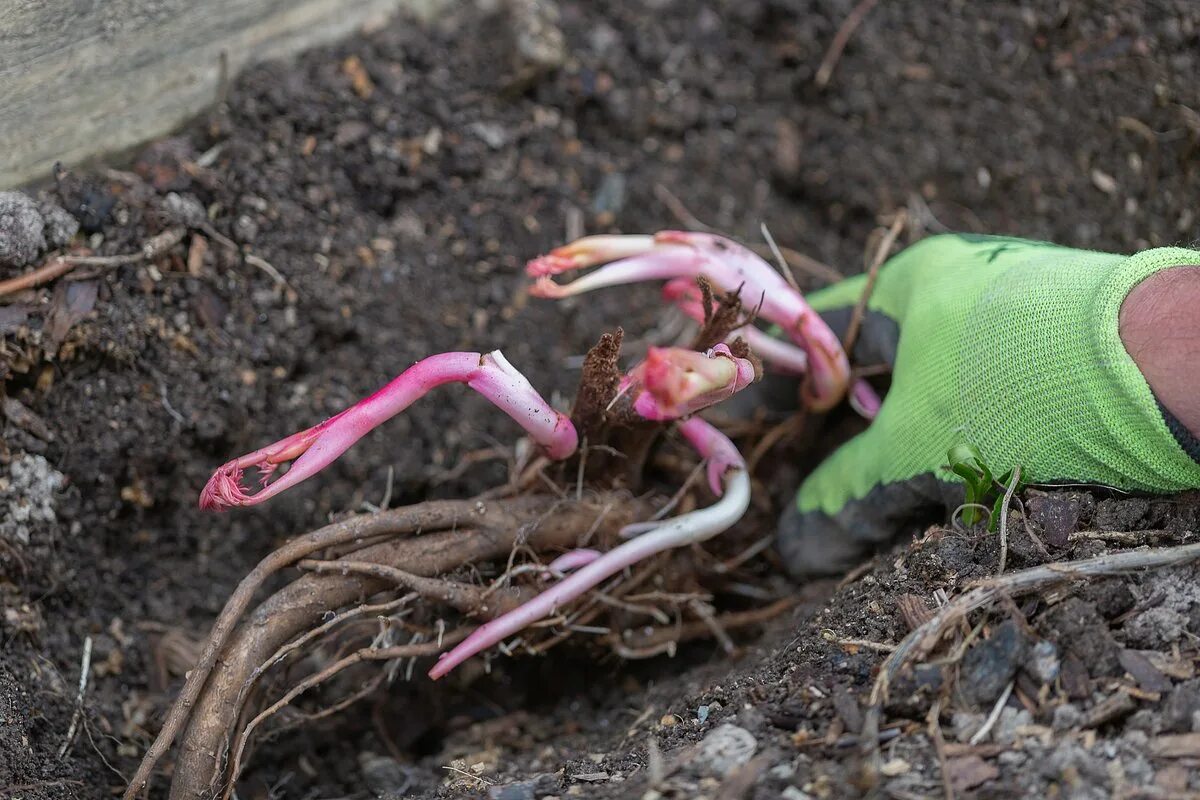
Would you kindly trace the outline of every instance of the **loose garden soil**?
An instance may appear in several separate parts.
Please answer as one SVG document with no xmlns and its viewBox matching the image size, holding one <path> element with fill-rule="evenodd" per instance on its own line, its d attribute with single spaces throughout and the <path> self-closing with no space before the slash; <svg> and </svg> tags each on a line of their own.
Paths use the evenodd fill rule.
<svg viewBox="0 0 1200 800">
<path fill-rule="evenodd" d="M 702 222 L 749 243 L 766 223 L 777 241 L 850 275 L 863 269 L 880 224 L 905 207 L 909 240 L 947 229 L 1013 234 L 1117 252 L 1194 240 L 1200 232 L 1200 7 L 1186 0 L 1121 5 L 882 2 L 868 11 L 822 89 L 813 84 L 819 63 L 854 3 L 835 0 L 592 3 L 522 3 L 523 13 L 466 3 L 428 27 L 404 18 L 289 63 L 255 66 L 187 129 L 120 162 L 67 173 L 40 190 L 83 224 L 77 240 L 103 256 L 137 252 L 155 234 L 190 225 L 180 242 L 141 264 L 77 267 L 67 279 L 9 295 L 0 306 L 5 393 L 0 505 L 0 798 L 108 797 L 123 789 L 227 595 L 256 561 L 284 540 L 389 495 L 392 504 L 471 494 L 505 479 L 505 461 L 462 458 L 515 439 L 514 427 L 478 398 L 451 389 L 374 432 L 319 478 L 261 508 L 217 516 L 196 510 L 196 495 L 214 466 L 337 412 L 423 355 L 447 349 L 500 349 L 546 393 L 570 397 L 582 355 L 600 332 L 623 326 L 630 352 L 669 335 L 653 287 L 608 291 L 561 304 L 526 298 L 523 261 L 583 232 L 644 232 Z M 804 602 L 725 652 L 714 641 L 686 645 L 673 657 L 626 664 L 567 646 L 542 659 L 493 659 L 491 675 L 430 685 L 421 670 L 339 714 L 307 723 L 294 714 L 254 751 L 239 797 L 790 798 L 860 796 L 866 699 L 886 651 L 969 581 L 996 573 L 997 537 L 935 526 L 878 557 L 851 579 L 796 587 Z M 1200 791 L 1200 569 L 1183 566 L 1026 595 L 972 618 L 892 690 L 882 718 L 879 787 L 887 797 L 1185 797 Z M 1008 570 L 1150 545 L 1190 544 L 1200 521 L 1198 498 L 1130 498 L 1094 492 L 1027 493 L 1011 523 Z M 820 452 L 803 441 L 762 463 L 763 496 L 782 503 Z M 81 655 L 91 637 L 89 683 L 74 727 Z M 756 565 L 762 585 L 785 586 L 769 552 Z M 340 699 L 333 689 L 300 705 L 309 712 Z M 806 290 L 824 283 L 815 271 L 798 271 Z"/>
</svg>

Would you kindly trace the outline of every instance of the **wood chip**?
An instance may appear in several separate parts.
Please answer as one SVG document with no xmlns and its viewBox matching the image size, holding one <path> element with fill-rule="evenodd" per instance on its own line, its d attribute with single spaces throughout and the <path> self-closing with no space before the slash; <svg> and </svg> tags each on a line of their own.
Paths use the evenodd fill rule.
<svg viewBox="0 0 1200 800">
<path fill-rule="evenodd" d="M 1178 653 L 1170 655 L 1157 651 L 1137 651 L 1145 656 L 1156 669 L 1173 679 L 1180 680 L 1190 680 L 1196 676 L 1195 664 L 1192 660 L 1181 657 Z"/>
<path fill-rule="evenodd" d="M 208 251 L 208 246 L 207 239 L 198 234 L 193 234 L 190 245 L 187 258 L 187 270 L 190 275 L 195 276 L 200 276 L 203 271 L 203 266 L 205 257 Z"/>
<path fill-rule="evenodd" d="M 1084 728 L 1095 728 L 1131 713 L 1136 707 L 1136 702 L 1127 692 L 1117 692 L 1097 704 L 1086 717 L 1083 723 Z"/>
<path fill-rule="evenodd" d="M 39 439 L 45 442 L 53 442 L 55 437 L 48 425 L 43 419 L 15 398 L 6 396 L 2 401 L 0 408 L 8 421 Z"/>
<path fill-rule="evenodd" d="M 1071 699 L 1085 699 L 1091 695 L 1091 681 L 1087 669 L 1080 660 L 1072 654 L 1068 654 L 1062 661 L 1060 676 L 1064 690 Z"/>
<path fill-rule="evenodd" d="M 912 594 L 902 594 L 896 598 L 896 604 L 909 630 L 912 631 L 932 618 L 933 614 L 922 597 Z"/>
<path fill-rule="evenodd" d="M 1156 737 L 1149 742 L 1148 749 L 1152 756 L 1163 758 L 1191 758 L 1200 757 L 1200 733 L 1195 732 L 1183 734 L 1169 734 Z"/>
<path fill-rule="evenodd" d="M 610 780 L 610 775 L 605 772 L 598 772 L 594 773 L 585 773 L 573 774 L 571 778 L 578 781 L 593 783 L 604 782 Z"/>
<path fill-rule="evenodd" d="M 1148 692 L 1155 692 L 1159 693 L 1171 690 L 1173 685 L 1171 680 L 1152 664 L 1150 660 L 1139 651 L 1124 649 L 1118 652 L 1118 660 L 1121 666 L 1138 684 L 1140 688 Z"/>
<path fill-rule="evenodd" d="M 345 59 L 342 65 L 342 71 L 350 78 L 353 90 L 360 98 L 365 100 L 370 98 L 374 90 L 374 85 L 367 71 L 358 56 L 352 55 Z"/>
</svg>

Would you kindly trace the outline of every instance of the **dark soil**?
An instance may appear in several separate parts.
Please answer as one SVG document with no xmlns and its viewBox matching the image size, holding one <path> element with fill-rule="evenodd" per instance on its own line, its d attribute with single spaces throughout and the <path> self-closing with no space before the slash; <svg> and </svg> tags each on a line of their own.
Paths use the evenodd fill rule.
<svg viewBox="0 0 1200 800">
<path fill-rule="evenodd" d="M 752 242 L 764 221 L 779 241 L 849 273 L 859 271 L 877 218 L 905 206 L 918 221 L 913 237 L 949 228 L 1050 239 L 1074 246 L 1123 251 L 1196 239 L 1200 168 L 1200 8 L 1186 0 L 1096 10 L 1092 4 L 879 3 L 854 35 L 825 91 L 812 78 L 851 2 L 561 3 L 566 59 L 555 69 L 524 61 L 504 13 L 464 7 L 428 29 L 405 20 L 287 64 L 260 65 L 234 83 L 224 103 L 175 138 L 146 147 L 130 171 L 68 175 L 45 190 L 84 225 L 79 241 L 106 255 L 132 252 L 200 207 L 209 227 L 281 273 L 250 265 L 212 234 L 191 235 L 149 264 L 75 271 L 71 280 L 12 296 L 0 308 L 6 394 L 0 532 L 0 797 L 103 797 L 123 788 L 228 592 L 278 542 L 384 496 L 392 473 L 392 504 L 468 494 L 504 479 L 503 461 L 455 469 L 463 454 L 515 439 L 514 427 L 466 392 L 448 390 L 366 438 L 330 471 L 259 510 L 212 517 L 195 510 L 197 492 L 215 465 L 337 412 L 421 356 L 444 349 L 500 349 L 547 394 L 572 392 L 580 355 L 605 330 L 624 325 L 629 353 L 659 324 L 654 289 L 612 291 L 561 305 L 525 299 L 522 262 L 583 230 L 641 232 L 683 225 L 655 192 L 663 185 L 705 223 Z M 995 539 L 937 529 L 836 592 L 826 583 L 803 588 L 811 602 L 730 658 L 709 642 L 648 664 L 593 663 L 569 650 L 456 690 L 416 683 L 319 723 L 287 730 L 256 752 L 241 797 L 415 797 L 854 797 L 863 696 L 884 653 L 838 640 L 896 643 L 909 629 L 899 607 L 995 572 Z M 885 721 L 885 787 L 894 798 L 941 795 L 941 770 L 924 718 L 941 695 L 948 770 L 961 795 L 1105 797 L 1131 789 L 1162 797 L 1200 790 L 1185 734 L 1200 730 L 1198 571 L 1183 567 L 1156 576 L 1113 579 L 987 615 L 958 667 L 926 668 L 893 692 Z M 1058 559 L 1140 544 L 1188 542 L 1198 520 L 1194 501 L 1081 496 L 1030 501 L 1032 524 Z M 79 732 L 60 759 L 75 703 L 83 641 L 95 643 Z M 992 733 L 975 746 L 964 744 L 1010 681 L 1017 686 Z M 779 500 L 800 480 L 799 456 L 760 476 Z M 1014 520 L 1011 569 L 1046 560 Z M 1031 665 L 1038 653 L 1060 665 L 1054 676 Z M 1127 536 L 1069 537 L 1086 530 L 1143 532 Z"/>
</svg>

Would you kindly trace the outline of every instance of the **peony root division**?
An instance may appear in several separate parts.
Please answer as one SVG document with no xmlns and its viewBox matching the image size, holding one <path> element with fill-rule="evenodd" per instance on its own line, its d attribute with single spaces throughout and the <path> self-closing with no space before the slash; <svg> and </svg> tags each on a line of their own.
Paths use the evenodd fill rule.
<svg viewBox="0 0 1200 800">
<path fill-rule="evenodd" d="M 474 500 L 434 502 L 352 518 L 291 541 L 262 562 L 233 595 L 125 796 L 129 800 L 141 792 L 158 760 L 182 733 L 171 796 L 182 798 L 235 790 L 251 733 L 265 720 L 315 686 L 372 663 L 439 654 L 428 675 L 436 680 L 492 649 L 541 653 L 577 632 L 602 634 L 592 641 L 625 658 L 673 651 L 674 642 L 712 632 L 728 650 L 727 629 L 759 622 L 790 607 L 786 597 L 759 609 L 715 617 L 688 546 L 703 543 L 734 527 L 751 507 L 751 482 L 745 461 L 732 440 L 697 414 L 743 390 L 760 377 L 762 366 L 805 377 L 801 397 L 811 409 L 825 410 L 847 397 L 859 412 L 873 416 L 879 399 L 867 384 L 852 379 L 848 360 L 836 336 L 783 277 L 752 252 L 732 241 L 708 234 L 665 232 L 652 236 L 596 236 L 582 239 L 528 263 L 537 297 L 564 297 L 600 288 L 650 280 L 665 280 L 664 297 L 702 324 L 702 348 L 650 347 L 642 361 L 623 373 L 618 366 L 620 334 L 604 336 L 586 360 L 573 413 L 555 409 L 501 353 L 445 352 L 417 362 L 372 395 L 319 424 L 222 465 L 200 493 L 200 508 L 216 510 L 259 504 L 319 473 L 368 433 L 442 385 L 461 382 L 485 397 L 520 425 L 542 456 L 501 488 Z M 682 439 L 696 455 L 667 459 L 676 464 L 699 461 L 714 502 L 688 478 L 667 504 L 651 502 L 640 486 L 648 456 Z M 267 676 L 319 642 L 335 643 L 342 656 L 307 676 L 256 717 L 248 707 L 268 687 Z M 272 574 L 295 567 L 302 573 L 245 617 L 255 594 Z M 386 632 L 353 647 L 355 622 L 383 610 Z M 680 590 L 650 592 L 643 601 L 631 592 L 654 576 Z M 791 341 L 777 340 L 754 326 L 755 315 L 781 327 Z M 556 284 L 551 276 L 588 267 L 600 267 L 570 284 Z M 563 487 L 560 495 L 531 495 L 540 480 Z M 246 470 L 256 470 L 262 484 L 255 491 L 244 484 Z M 712 310 L 710 284 L 724 294 L 717 311 Z M 660 520 L 686 496 L 685 513 Z"/>
</svg>

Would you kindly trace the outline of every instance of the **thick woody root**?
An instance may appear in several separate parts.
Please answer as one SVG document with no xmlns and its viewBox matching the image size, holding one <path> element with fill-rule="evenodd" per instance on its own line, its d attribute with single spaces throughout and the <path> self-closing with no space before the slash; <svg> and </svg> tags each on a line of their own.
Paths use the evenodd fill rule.
<svg viewBox="0 0 1200 800">
<path fill-rule="evenodd" d="M 550 553 L 571 550 L 586 533 L 609 540 L 643 508 L 626 496 L 611 495 L 570 502 L 547 496 L 524 497 L 508 501 L 461 501 L 433 502 L 336 523 L 297 539 L 266 558 L 239 586 L 214 626 L 210 640 L 125 797 L 133 798 L 185 723 L 169 797 L 190 799 L 216 795 L 227 778 L 228 754 L 252 684 L 289 644 L 322 626 L 328 614 L 356 604 L 383 591 L 397 589 L 430 596 L 447 605 L 480 612 L 483 607 L 470 608 L 481 595 L 474 589 L 435 579 L 462 566 L 506 559 L 517 546 Z M 238 626 L 256 591 L 271 574 L 301 562 L 311 571 L 267 598 Z M 327 547 L 357 542 L 367 545 L 340 556 L 340 566 L 308 559 Z M 506 611 L 518 598 L 497 595 L 485 615 Z M 378 539 L 407 533 L 421 534 L 398 540 Z M 356 660 L 376 660 L 376 655 L 359 655 Z M 239 749 L 245 745 L 237 735 Z"/>
</svg>

